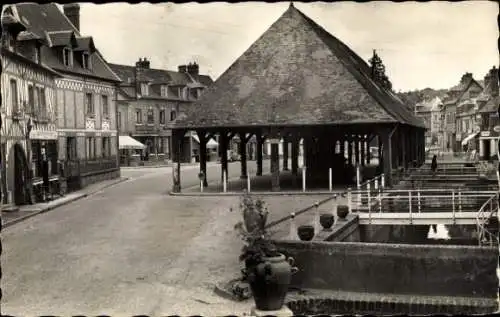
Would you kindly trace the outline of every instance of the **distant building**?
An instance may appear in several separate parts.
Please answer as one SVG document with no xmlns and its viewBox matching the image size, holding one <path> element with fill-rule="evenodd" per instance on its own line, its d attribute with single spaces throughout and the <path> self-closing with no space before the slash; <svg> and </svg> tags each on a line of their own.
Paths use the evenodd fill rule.
<svg viewBox="0 0 500 317">
<path fill-rule="evenodd" d="M 471 73 L 465 73 L 462 77 L 459 84 L 450 89 L 443 101 L 444 105 L 445 118 L 444 139 L 446 144 L 445 149 L 457 152 L 463 151 L 462 142 L 469 134 L 466 133 L 469 131 L 473 132 L 473 122 L 469 120 L 470 116 L 461 117 L 463 113 L 467 113 L 470 109 L 466 100 L 478 97 L 483 88 L 473 77 Z"/>
<path fill-rule="evenodd" d="M 415 115 L 423 120 L 427 129 L 426 134 L 426 146 L 428 147 L 435 146 L 444 149 L 443 126 L 444 116 L 443 107 L 443 103 L 439 97 L 436 97 L 431 100 L 426 100 L 415 105 Z"/>
<path fill-rule="evenodd" d="M 485 77 L 484 82 L 485 87 L 483 92 L 479 98 L 481 106 L 478 112 L 478 117 L 480 118 L 479 153 L 479 159 L 490 160 L 497 155 L 497 141 L 500 136 L 499 131 L 494 128 L 500 126 L 500 121 L 498 115 L 498 108 L 500 104 L 499 91 L 499 86 L 498 69 L 494 66 Z"/>
<path fill-rule="evenodd" d="M 199 74 L 199 65 L 195 63 L 179 66 L 177 71 L 150 68 L 150 60 L 140 58 L 134 66 L 110 64 L 114 72 L 118 74 L 123 81 L 120 86 L 118 96 L 118 124 L 121 137 L 131 137 L 145 145 L 145 150 L 135 151 L 135 160 L 150 161 L 163 161 L 170 158 L 172 152 L 171 143 L 171 130 L 167 128 L 167 124 L 173 120 L 203 94 L 204 90 L 213 82 L 209 76 Z M 191 133 L 185 137 L 183 158 L 183 162 L 189 162 L 198 156 L 198 139 L 196 133 Z M 123 150 L 121 164 L 130 164 L 129 152 Z M 210 144 L 216 144 L 214 140 Z"/>
</svg>

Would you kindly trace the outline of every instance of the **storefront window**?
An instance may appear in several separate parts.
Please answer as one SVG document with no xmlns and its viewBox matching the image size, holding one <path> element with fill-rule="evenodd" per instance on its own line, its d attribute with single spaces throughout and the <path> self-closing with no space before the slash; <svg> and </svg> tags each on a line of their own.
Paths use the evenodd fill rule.
<svg viewBox="0 0 500 317">
<path fill-rule="evenodd" d="M 32 150 L 32 158 L 34 170 L 33 169 L 34 177 L 42 177 L 42 159 L 43 161 L 42 149 L 45 149 L 45 158 L 48 162 L 48 168 L 49 176 L 58 174 L 57 159 L 58 159 L 57 146 L 57 141 L 53 141 L 31 140 Z"/>
</svg>

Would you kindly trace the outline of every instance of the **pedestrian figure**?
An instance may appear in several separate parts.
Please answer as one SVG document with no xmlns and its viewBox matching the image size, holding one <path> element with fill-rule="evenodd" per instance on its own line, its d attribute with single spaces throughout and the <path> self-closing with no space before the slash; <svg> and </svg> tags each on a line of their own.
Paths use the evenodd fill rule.
<svg viewBox="0 0 500 317">
<path fill-rule="evenodd" d="M 432 228 L 435 234 L 437 234 L 437 226 L 438 225 L 434 224 L 433 223 Z"/>
<path fill-rule="evenodd" d="M 434 154 L 431 165 L 431 169 L 434 175 L 436 173 L 437 169 L 437 156 L 435 155 Z"/>
</svg>

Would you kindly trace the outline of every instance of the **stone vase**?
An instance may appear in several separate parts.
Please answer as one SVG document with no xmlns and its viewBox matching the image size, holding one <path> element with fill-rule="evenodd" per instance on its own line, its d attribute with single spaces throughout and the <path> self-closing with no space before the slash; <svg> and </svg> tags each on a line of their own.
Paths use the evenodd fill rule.
<svg viewBox="0 0 500 317">
<path fill-rule="evenodd" d="M 325 230 L 330 230 L 334 223 L 334 215 L 328 213 L 326 214 L 321 214 L 320 217 L 320 223 Z"/>
<path fill-rule="evenodd" d="M 302 225 L 298 227 L 297 231 L 299 238 L 303 241 L 310 241 L 313 239 L 314 235 L 314 227 L 311 225 Z"/>
</svg>

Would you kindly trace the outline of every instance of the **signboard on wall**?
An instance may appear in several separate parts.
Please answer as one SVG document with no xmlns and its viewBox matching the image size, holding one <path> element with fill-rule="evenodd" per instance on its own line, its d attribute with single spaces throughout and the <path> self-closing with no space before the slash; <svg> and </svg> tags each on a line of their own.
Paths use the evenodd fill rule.
<svg viewBox="0 0 500 317">
<path fill-rule="evenodd" d="M 481 137 L 489 137 L 490 135 L 490 131 L 482 131 L 481 133 Z"/>
<path fill-rule="evenodd" d="M 32 130 L 29 135 L 30 139 L 37 140 L 56 140 L 58 137 L 58 132 L 56 131 L 48 131 Z"/>
</svg>

